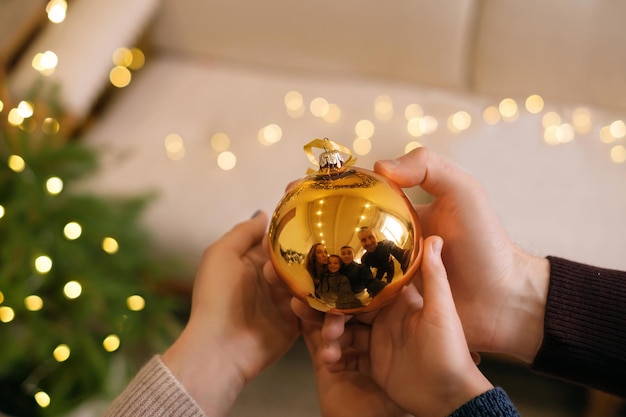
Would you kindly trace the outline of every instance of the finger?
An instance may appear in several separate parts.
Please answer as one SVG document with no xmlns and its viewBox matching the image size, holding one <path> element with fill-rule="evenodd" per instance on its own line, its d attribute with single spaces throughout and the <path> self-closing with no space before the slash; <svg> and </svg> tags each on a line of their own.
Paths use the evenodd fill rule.
<svg viewBox="0 0 626 417">
<path fill-rule="evenodd" d="M 446 271 L 441 258 L 441 253 L 443 245 L 443 240 L 438 236 L 430 236 L 424 241 L 425 247 L 424 254 L 421 266 L 422 272 L 424 308 L 427 309 L 433 306 L 438 306 L 446 311 L 456 311 L 449 284 Z"/>
<path fill-rule="evenodd" d="M 264 237 L 268 218 L 264 212 L 259 211 L 250 220 L 237 224 L 220 239 L 217 243 L 226 246 L 240 256 L 244 255 L 249 249 L 255 245 L 260 243 Z"/>
<path fill-rule="evenodd" d="M 307 323 L 316 325 L 321 328 L 323 324 L 324 320 L 324 313 L 321 312 L 312 308 L 307 304 L 297 298 L 293 297 L 291 300 L 291 307 L 295 315 L 302 321 Z"/>
<path fill-rule="evenodd" d="M 284 284 L 278 275 L 275 269 L 270 261 L 266 261 L 263 267 L 263 275 L 268 283 L 273 286 L 283 286 Z"/>
<path fill-rule="evenodd" d="M 321 336 L 325 342 L 330 342 L 339 339 L 345 330 L 345 322 L 349 320 L 349 316 L 330 314 L 325 314 L 324 319 Z"/>
<path fill-rule="evenodd" d="M 394 160 L 382 160 L 375 163 L 374 170 L 390 179 L 401 187 L 419 186 L 429 193 L 437 197 L 453 192 L 457 193 L 469 189 L 474 189 L 475 185 L 469 185 L 476 181 L 468 174 L 425 147 L 420 147 Z"/>
</svg>

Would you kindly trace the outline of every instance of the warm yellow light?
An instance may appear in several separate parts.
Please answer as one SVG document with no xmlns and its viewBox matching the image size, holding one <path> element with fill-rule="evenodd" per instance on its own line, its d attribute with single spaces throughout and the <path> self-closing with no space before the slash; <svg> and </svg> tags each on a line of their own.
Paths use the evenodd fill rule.
<svg viewBox="0 0 626 417">
<path fill-rule="evenodd" d="M 103 340 L 103 346 L 106 351 L 111 352 L 112 352 L 118 349 L 120 345 L 120 340 L 118 336 L 113 334 L 112 334 L 108 336 Z"/>
<path fill-rule="evenodd" d="M 164 145 L 168 158 L 175 161 L 181 160 L 185 154 L 185 147 L 183 138 L 178 134 L 174 133 L 170 133 L 165 137 L 164 141 Z"/>
<path fill-rule="evenodd" d="M 145 56 L 142 50 L 138 48 L 134 47 L 136 48 L 131 48 L 132 60 L 130 64 L 127 66 L 132 70 L 138 70 L 142 68 L 145 64 Z"/>
<path fill-rule="evenodd" d="M 2 100 L 0 100 L 0 112 L 2 112 L 4 108 L 4 104 Z"/>
<path fill-rule="evenodd" d="M 586 134 L 591 130 L 592 126 L 591 114 L 589 110 L 585 108 L 581 107 L 573 111 L 572 117 L 572 121 L 576 132 L 580 134 Z"/>
<path fill-rule="evenodd" d="M 471 117 L 468 112 L 464 111 L 459 111 L 449 116 L 447 123 L 449 130 L 456 133 L 465 130 L 469 128 L 471 124 Z"/>
<path fill-rule="evenodd" d="M 230 146 L 230 139 L 227 133 L 219 132 L 214 134 L 211 138 L 211 147 L 217 152 L 222 152 L 227 150 Z"/>
<path fill-rule="evenodd" d="M 422 130 L 421 129 L 421 117 L 413 117 L 407 121 L 407 130 L 410 135 L 414 137 L 418 137 L 423 135 L 424 134 Z"/>
<path fill-rule="evenodd" d="M 0 290 L 0 304 L 4 302 L 4 295 Z"/>
<path fill-rule="evenodd" d="M 42 391 L 38 391 L 40 392 L 35 393 L 34 397 L 36 402 L 41 408 L 45 408 L 49 406 L 51 402 L 51 400 L 49 396 L 46 392 Z"/>
<path fill-rule="evenodd" d="M 113 238 L 111 237 L 105 237 L 102 241 L 102 249 L 106 252 L 110 254 L 112 254 L 116 253 L 119 249 L 119 245 L 117 241 Z"/>
<path fill-rule="evenodd" d="M 494 125 L 501 121 L 501 115 L 499 109 L 495 106 L 489 106 L 483 111 L 482 116 L 484 122 L 489 125 Z"/>
<path fill-rule="evenodd" d="M 554 112 L 546 112 L 542 118 L 542 125 L 544 129 L 546 129 L 551 126 L 556 126 L 561 124 L 561 117 L 558 113 Z"/>
<path fill-rule="evenodd" d="M 518 106 L 515 100 L 511 98 L 504 98 L 499 104 L 498 108 L 503 118 L 508 120 L 513 119 L 518 115 Z"/>
<path fill-rule="evenodd" d="M 65 225 L 64 230 L 63 232 L 65 237 L 69 240 L 73 240 L 77 239 L 81 236 L 82 232 L 82 228 L 80 224 L 76 222 L 70 222 Z"/>
<path fill-rule="evenodd" d="M 127 67 L 131 64 L 133 59 L 133 54 L 128 48 L 122 47 L 116 49 L 112 55 L 112 59 L 113 63 L 117 66 Z"/>
<path fill-rule="evenodd" d="M 31 102 L 27 101 L 21 101 L 18 105 L 17 110 L 18 114 L 23 118 L 28 118 L 32 116 L 34 112 L 33 104 Z"/>
<path fill-rule="evenodd" d="M 420 129 L 424 134 L 428 134 L 432 133 L 437 130 L 438 126 L 438 122 L 436 118 L 432 116 L 428 115 L 423 116 L 419 121 Z"/>
<path fill-rule="evenodd" d="M 611 131 L 610 126 L 604 126 L 600 129 L 599 136 L 600 136 L 600 140 L 604 143 L 609 144 L 615 141 L 615 137 L 612 135 Z"/>
<path fill-rule="evenodd" d="M 622 120 L 616 120 L 610 124 L 610 129 L 612 136 L 618 139 L 622 138 L 626 136 L 626 125 L 624 121 Z"/>
<path fill-rule="evenodd" d="M 15 314 L 14 310 L 10 307 L 6 306 L 0 306 L 0 321 L 7 323 L 13 320 L 15 316 Z"/>
<path fill-rule="evenodd" d="M 272 145 L 278 142 L 282 139 L 282 133 L 283 133 L 282 129 L 279 125 L 275 124 L 269 124 L 259 130 L 257 137 L 260 143 L 266 146 Z"/>
<path fill-rule="evenodd" d="M 366 155 L 370 153 L 372 146 L 371 141 L 369 138 L 361 137 L 357 137 L 353 142 L 353 148 L 356 154 L 361 155 L 361 156 Z"/>
<path fill-rule="evenodd" d="M 82 286 L 79 282 L 75 281 L 69 281 L 64 285 L 63 292 L 65 297 L 69 299 L 75 299 L 79 297 L 82 293 Z"/>
<path fill-rule="evenodd" d="M 33 58 L 32 63 L 32 67 L 43 75 L 46 76 L 53 75 L 54 71 L 58 64 L 58 57 L 54 52 L 50 51 L 44 51 L 46 52 L 36 54 Z"/>
<path fill-rule="evenodd" d="M 414 103 L 409 105 L 405 108 L 404 114 L 407 121 L 408 121 L 414 118 L 422 117 L 424 115 L 423 108 L 418 104 Z"/>
<path fill-rule="evenodd" d="M 58 133 L 60 129 L 60 125 L 58 121 L 56 119 L 49 117 L 48 117 L 43 120 L 42 125 L 42 132 L 48 135 L 53 135 Z"/>
<path fill-rule="evenodd" d="M 319 97 L 312 99 L 309 107 L 311 112 L 314 116 L 322 118 L 328 113 L 330 107 L 329 103 L 326 99 Z"/>
<path fill-rule="evenodd" d="M 284 101 L 285 106 L 287 110 L 293 111 L 297 111 L 301 109 L 304 105 L 303 97 L 301 93 L 297 91 L 290 91 L 285 94 Z"/>
<path fill-rule="evenodd" d="M 362 138 L 370 138 L 374 135 L 375 128 L 374 124 L 370 120 L 364 119 L 357 122 L 354 129 L 357 137 Z"/>
<path fill-rule="evenodd" d="M 20 172 L 24 171 L 26 165 L 24 159 L 21 157 L 17 155 L 10 155 L 8 159 L 8 164 L 9 168 L 15 172 Z"/>
<path fill-rule="evenodd" d="M 574 139 L 575 133 L 572 125 L 568 124 L 562 124 L 560 125 L 552 125 L 547 127 L 544 131 L 544 140 L 547 144 L 552 145 L 556 145 L 570 142 Z"/>
<path fill-rule="evenodd" d="M 337 104 L 331 103 L 329 105 L 328 112 L 323 116 L 323 120 L 328 123 L 336 123 L 341 119 L 341 115 L 342 113 L 340 108 Z"/>
<path fill-rule="evenodd" d="M 36 295 L 32 295 L 28 296 L 24 299 L 25 307 L 30 311 L 38 311 L 42 309 L 44 304 L 42 298 Z"/>
<path fill-rule="evenodd" d="M 46 10 L 48 18 L 52 23 L 60 23 L 65 20 L 67 8 L 67 4 L 65 0 L 50 0 L 46 6 Z"/>
<path fill-rule="evenodd" d="M 410 141 L 405 147 L 405 151 L 404 149 L 405 154 L 411 152 L 412 150 L 423 146 L 420 142 L 416 141 Z"/>
<path fill-rule="evenodd" d="M 69 346 L 65 344 L 60 344 L 54 349 L 53 354 L 54 359 L 58 362 L 63 362 L 67 360 L 70 356 L 71 351 L 70 350 Z"/>
<path fill-rule="evenodd" d="M 528 112 L 535 114 L 540 112 L 543 110 L 544 106 L 544 101 L 542 97 L 538 95 L 534 94 L 536 95 L 531 95 L 527 98 L 525 102 L 525 106 Z"/>
<path fill-rule="evenodd" d="M 144 309 L 145 307 L 145 299 L 142 297 L 138 295 L 133 295 L 127 298 L 127 304 L 128 308 L 132 311 L 140 311 Z"/>
<path fill-rule="evenodd" d="M 7 119 L 8 123 L 14 126 L 18 126 L 22 124 L 24 120 L 23 116 L 21 116 L 17 108 L 12 108 L 9 112 L 7 116 Z"/>
<path fill-rule="evenodd" d="M 618 163 L 622 163 L 626 162 L 626 148 L 622 145 L 617 145 L 610 149 L 610 157 L 613 162 Z"/>
<path fill-rule="evenodd" d="M 130 84 L 132 76 L 130 70 L 123 66 L 116 66 L 109 72 L 109 78 L 112 85 L 119 88 L 123 88 Z"/>
<path fill-rule="evenodd" d="M 374 106 L 375 108 L 375 114 L 378 119 L 382 121 L 386 121 L 391 119 L 393 117 L 394 111 L 392 99 L 387 95 L 379 95 L 375 100 Z"/>
<path fill-rule="evenodd" d="M 45 255 L 41 255 L 36 258 L 34 263 L 35 269 L 38 273 L 42 274 L 46 274 L 51 270 L 53 263 L 50 257 L 49 257 Z"/>
<path fill-rule="evenodd" d="M 231 170 L 236 166 L 237 160 L 235 154 L 229 151 L 226 151 L 219 154 L 217 159 L 217 163 L 220 168 L 225 171 Z"/>
<path fill-rule="evenodd" d="M 63 189 L 64 184 L 62 180 L 58 177 L 50 177 L 46 182 L 46 190 L 52 195 L 56 195 L 60 193 Z"/>
</svg>

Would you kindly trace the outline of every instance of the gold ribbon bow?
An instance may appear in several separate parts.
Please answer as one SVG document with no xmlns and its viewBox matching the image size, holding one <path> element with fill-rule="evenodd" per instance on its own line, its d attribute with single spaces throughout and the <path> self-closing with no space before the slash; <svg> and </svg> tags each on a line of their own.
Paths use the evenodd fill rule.
<svg viewBox="0 0 626 417">
<path fill-rule="evenodd" d="M 356 161 L 356 159 L 349 148 L 332 141 L 327 138 L 321 139 L 318 138 L 313 140 L 304 146 L 304 151 L 309 160 L 317 167 L 319 168 L 320 165 L 318 159 L 312 149 L 322 149 L 324 152 L 335 151 L 341 152 L 349 157 L 343 162 L 343 166 L 352 166 Z M 319 171 L 309 167 L 307 173 L 308 175 Z"/>
</svg>

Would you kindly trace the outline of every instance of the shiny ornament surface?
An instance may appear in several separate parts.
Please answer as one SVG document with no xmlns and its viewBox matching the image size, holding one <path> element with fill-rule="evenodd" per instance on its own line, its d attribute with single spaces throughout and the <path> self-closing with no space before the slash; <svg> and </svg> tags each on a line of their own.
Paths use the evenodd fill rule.
<svg viewBox="0 0 626 417">
<path fill-rule="evenodd" d="M 354 162 L 349 149 L 327 139 L 317 139 L 304 146 L 306 155 L 319 169 L 309 171 L 307 176 L 292 183 L 274 211 L 269 227 L 270 256 L 275 269 L 294 295 L 318 310 L 333 313 L 354 314 L 375 310 L 391 300 L 413 277 L 419 266 L 422 254 L 421 240 L 422 234 L 417 215 L 405 194 L 398 186 L 384 177 L 369 170 L 352 166 Z M 319 158 L 315 157 L 314 149 L 321 150 Z M 350 251 L 355 262 L 350 263 Z"/>
</svg>

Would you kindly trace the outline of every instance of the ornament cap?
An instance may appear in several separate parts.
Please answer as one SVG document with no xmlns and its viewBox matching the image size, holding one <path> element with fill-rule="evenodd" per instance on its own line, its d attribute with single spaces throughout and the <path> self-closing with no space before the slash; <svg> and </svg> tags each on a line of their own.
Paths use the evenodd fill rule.
<svg viewBox="0 0 626 417">
<path fill-rule="evenodd" d="M 310 169 L 306 172 L 309 174 L 314 173 L 333 174 L 341 172 L 348 166 L 353 165 L 356 161 L 349 148 L 332 141 L 327 138 L 322 139 L 315 139 L 304 146 L 305 153 L 312 163 L 320 169 L 316 170 Z M 315 148 L 323 150 L 317 159 L 313 150 Z M 348 155 L 346 160 L 343 155 Z"/>
</svg>

